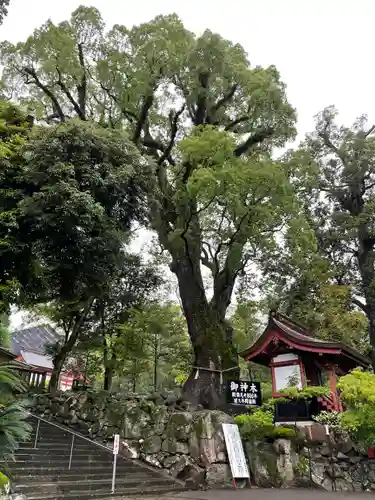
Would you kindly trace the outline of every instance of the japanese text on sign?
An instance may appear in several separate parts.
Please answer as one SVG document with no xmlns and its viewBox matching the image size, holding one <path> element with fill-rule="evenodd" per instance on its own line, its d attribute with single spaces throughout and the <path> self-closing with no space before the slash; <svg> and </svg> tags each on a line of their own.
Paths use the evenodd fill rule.
<svg viewBox="0 0 375 500">
<path fill-rule="evenodd" d="M 229 395 L 230 403 L 236 405 L 260 405 L 261 401 L 260 386 L 259 382 L 238 381 L 229 381 L 228 386 Z"/>
<path fill-rule="evenodd" d="M 117 433 L 114 437 L 114 442 L 113 453 L 114 455 L 118 455 L 119 451 L 120 436 Z"/>
<path fill-rule="evenodd" d="M 249 472 L 246 461 L 245 457 L 242 443 L 238 427 L 236 424 L 222 424 L 227 450 L 229 460 L 233 479 L 234 478 L 249 478 Z"/>
</svg>

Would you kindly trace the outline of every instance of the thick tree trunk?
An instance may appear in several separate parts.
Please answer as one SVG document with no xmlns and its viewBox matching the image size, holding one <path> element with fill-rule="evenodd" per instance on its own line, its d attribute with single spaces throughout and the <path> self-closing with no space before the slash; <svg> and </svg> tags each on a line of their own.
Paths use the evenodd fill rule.
<svg viewBox="0 0 375 500">
<path fill-rule="evenodd" d="M 159 358 L 158 345 L 158 340 L 157 335 L 155 332 L 154 339 L 154 371 L 153 384 L 154 392 L 158 391 L 157 390 L 158 380 L 158 362 Z"/>
<path fill-rule="evenodd" d="M 65 362 L 69 354 L 72 350 L 76 343 L 78 339 L 79 333 L 83 323 L 84 322 L 91 307 L 94 299 L 90 297 L 87 301 L 83 309 L 81 314 L 75 322 L 70 335 L 66 334 L 65 342 L 58 353 L 54 356 L 53 363 L 53 369 L 49 385 L 49 392 L 56 392 L 59 388 L 59 381 L 61 372 L 63 368 Z"/>
<path fill-rule="evenodd" d="M 110 391 L 112 387 L 114 372 L 114 364 L 115 358 L 109 347 L 106 342 L 106 340 L 104 340 L 104 380 L 103 389 L 107 391 Z"/>
<path fill-rule="evenodd" d="M 371 355 L 372 365 L 375 372 L 375 276 L 372 280 L 370 277 L 370 272 L 365 281 L 362 277 L 362 281 L 364 284 L 364 295 L 366 303 L 366 313 L 369 324 L 368 329 L 371 348 Z M 375 274 L 373 271 L 372 275 Z"/>
<path fill-rule="evenodd" d="M 104 382 L 103 389 L 107 391 L 111 391 L 112 387 L 113 380 L 114 370 L 112 366 L 106 366 L 105 369 L 104 378 Z"/>
<path fill-rule="evenodd" d="M 369 323 L 369 337 L 371 348 L 371 357 L 373 367 L 375 371 L 375 261 L 374 240 L 366 225 L 361 225 L 358 230 L 358 235 L 359 249 L 357 255 L 359 269 L 361 277 L 363 293 L 366 301 L 366 313 Z"/>
<path fill-rule="evenodd" d="M 132 378 L 132 389 L 133 393 L 136 393 L 137 383 L 138 375 L 134 369 L 134 372 Z"/>
<path fill-rule="evenodd" d="M 193 265 L 190 257 L 173 262 L 173 269 L 178 279 L 180 296 L 194 352 L 194 365 L 191 373 L 183 388 L 183 395 L 185 399 L 196 405 L 201 405 L 205 408 L 213 409 L 225 407 L 225 388 L 226 379 L 238 377 L 239 373 L 237 353 L 232 343 L 232 329 L 215 307 L 208 303 L 205 292 L 199 264 Z"/>
<path fill-rule="evenodd" d="M 67 353 L 63 348 L 60 353 L 54 357 L 53 362 L 53 370 L 51 376 L 51 378 L 49 384 L 49 392 L 53 393 L 59 390 L 60 375 L 67 357 Z"/>
<path fill-rule="evenodd" d="M 371 353 L 372 365 L 375 372 L 375 300 L 370 308 L 368 315 L 369 323 L 369 333 L 371 345 Z"/>
</svg>

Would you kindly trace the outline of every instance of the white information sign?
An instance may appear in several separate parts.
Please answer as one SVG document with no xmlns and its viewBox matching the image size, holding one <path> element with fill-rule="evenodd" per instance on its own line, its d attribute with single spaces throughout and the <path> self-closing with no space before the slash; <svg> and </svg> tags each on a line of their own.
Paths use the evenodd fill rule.
<svg viewBox="0 0 375 500">
<path fill-rule="evenodd" d="M 248 467 L 246 461 L 242 443 L 239 431 L 238 425 L 234 424 L 222 424 L 227 450 L 229 460 L 231 469 L 232 475 L 234 479 L 246 478 L 249 479 L 250 477 Z"/>
<path fill-rule="evenodd" d="M 120 436 L 117 433 L 114 437 L 114 442 L 113 453 L 114 455 L 118 455 L 119 451 Z"/>
</svg>

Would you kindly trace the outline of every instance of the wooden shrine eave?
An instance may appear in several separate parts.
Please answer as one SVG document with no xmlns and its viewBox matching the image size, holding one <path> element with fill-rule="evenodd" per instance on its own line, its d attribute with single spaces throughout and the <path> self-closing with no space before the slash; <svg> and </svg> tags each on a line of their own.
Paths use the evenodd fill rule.
<svg viewBox="0 0 375 500">
<path fill-rule="evenodd" d="M 332 358 L 345 359 L 351 364 L 365 368 L 369 367 L 371 362 L 368 358 L 364 356 L 355 349 L 338 342 L 332 342 L 319 339 L 309 336 L 307 331 L 302 327 L 288 318 L 277 313 L 270 314 L 268 325 L 262 335 L 249 347 L 238 354 L 245 360 L 268 366 L 271 358 L 275 353 L 277 346 L 283 345 L 290 350 L 308 352 L 316 355 L 326 355 Z"/>
</svg>

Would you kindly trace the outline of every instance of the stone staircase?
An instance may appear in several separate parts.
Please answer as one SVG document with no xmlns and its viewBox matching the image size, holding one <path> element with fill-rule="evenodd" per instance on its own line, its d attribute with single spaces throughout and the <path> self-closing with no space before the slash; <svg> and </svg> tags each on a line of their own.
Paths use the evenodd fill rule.
<svg viewBox="0 0 375 500">
<path fill-rule="evenodd" d="M 183 483 L 176 480 L 162 471 L 150 467 L 137 461 L 130 460 L 117 456 L 115 491 L 112 495 L 113 454 L 109 449 L 97 443 L 87 440 L 81 435 L 74 433 L 73 451 L 71 455 L 73 433 L 62 426 L 55 426 L 45 421 L 39 421 L 38 437 L 34 448 L 38 424 L 38 419 L 31 418 L 30 422 L 33 427 L 33 433 L 28 442 L 22 443 L 16 454 L 16 461 L 10 465 L 11 478 L 17 493 L 22 493 L 30 500 L 49 500 L 56 499 L 82 500 L 111 498 L 119 499 L 135 495 L 159 494 L 185 490 Z"/>
</svg>

